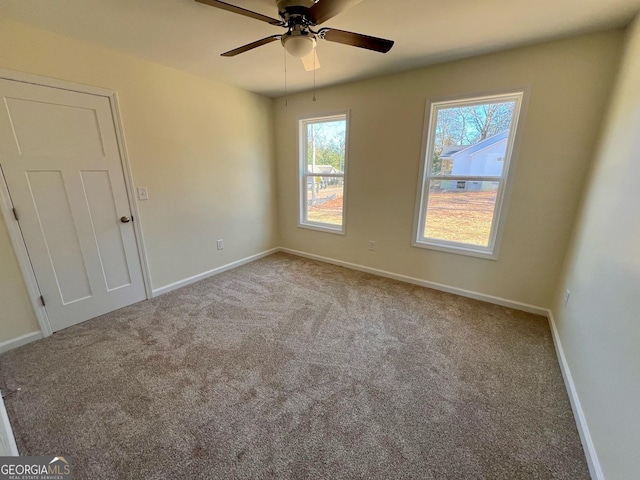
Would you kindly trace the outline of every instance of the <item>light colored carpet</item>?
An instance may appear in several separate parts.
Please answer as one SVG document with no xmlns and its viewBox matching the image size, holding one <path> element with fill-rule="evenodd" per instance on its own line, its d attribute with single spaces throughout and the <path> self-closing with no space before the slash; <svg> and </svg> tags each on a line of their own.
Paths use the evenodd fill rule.
<svg viewBox="0 0 640 480">
<path fill-rule="evenodd" d="M 588 470 L 556 358 L 547 321 L 541 317 L 279 253 L 171 293 L 80 324 L 0 357 L 0 385 L 23 390 L 6 401 L 22 455 L 60 454 L 74 458 L 76 479 L 259 478 L 588 479 Z"/>
</svg>

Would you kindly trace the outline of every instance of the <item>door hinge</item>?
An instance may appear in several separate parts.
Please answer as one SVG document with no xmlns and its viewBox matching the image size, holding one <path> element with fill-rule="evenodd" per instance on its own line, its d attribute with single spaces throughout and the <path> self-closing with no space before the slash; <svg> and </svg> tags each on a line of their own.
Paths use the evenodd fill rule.
<svg viewBox="0 0 640 480">
<path fill-rule="evenodd" d="M 19 221 L 19 218 L 17 212 L 15 208 L 12 208 L 13 214 L 16 221 Z"/>
<path fill-rule="evenodd" d="M 43 297 L 44 296 L 40 296 L 40 301 L 43 307 L 47 306 L 46 305 L 45 301 Z"/>
</svg>

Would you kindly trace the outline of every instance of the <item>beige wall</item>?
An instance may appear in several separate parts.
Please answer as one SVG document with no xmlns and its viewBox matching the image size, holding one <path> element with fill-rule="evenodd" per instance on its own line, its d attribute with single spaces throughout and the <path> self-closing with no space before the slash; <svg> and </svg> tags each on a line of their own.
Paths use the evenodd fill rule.
<svg viewBox="0 0 640 480">
<path fill-rule="evenodd" d="M 320 90 L 314 103 L 310 92 L 291 96 L 286 107 L 283 98 L 276 102 L 276 133 L 279 197 L 279 218 L 281 246 L 546 308 L 550 307 L 584 180 L 591 160 L 622 47 L 623 32 L 617 31 L 555 42 Z M 522 147 L 515 167 L 513 189 L 499 260 L 494 261 L 410 247 L 412 233 L 426 100 L 445 96 L 481 93 L 530 85 L 532 92 L 522 134 Z M 297 228 L 298 203 L 297 192 L 298 160 L 296 142 L 298 117 L 351 109 L 347 220 L 345 236 Z M 377 252 L 368 252 L 368 239 L 377 241 Z"/>
<path fill-rule="evenodd" d="M 273 100 L 69 38 L 0 19 L 0 68 L 40 75 L 111 89 L 118 93 L 126 139 L 135 185 L 148 187 L 150 200 L 139 203 L 153 286 L 157 288 L 277 246 L 273 117 Z M 36 329 L 4 227 L 0 231 L 0 285 L 11 285 L 15 296 L 7 290 L 0 293 L 0 342 Z M 221 238 L 225 239 L 225 249 L 217 252 L 214 241 Z"/>
<path fill-rule="evenodd" d="M 640 444 L 640 192 L 638 188 L 640 177 L 640 16 L 630 33 L 623 65 L 599 151 L 585 194 L 585 198 L 566 265 L 565 274 L 559 286 L 554 311 L 561 342 L 605 477 L 614 480 L 636 480 L 640 471 L 638 451 Z M 564 291 L 572 291 L 566 309 L 563 304 Z"/>
</svg>

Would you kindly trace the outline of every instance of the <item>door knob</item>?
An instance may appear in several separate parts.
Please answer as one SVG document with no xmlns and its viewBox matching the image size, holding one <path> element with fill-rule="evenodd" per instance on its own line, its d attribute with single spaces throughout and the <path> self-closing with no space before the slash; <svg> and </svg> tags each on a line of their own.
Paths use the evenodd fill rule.
<svg viewBox="0 0 640 480">
<path fill-rule="evenodd" d="M 121 222 L 124 223 L 129 223 L 131 220 L 132 219 L 128 216 L 122 216 L 120 219 Z"/>
</svg>

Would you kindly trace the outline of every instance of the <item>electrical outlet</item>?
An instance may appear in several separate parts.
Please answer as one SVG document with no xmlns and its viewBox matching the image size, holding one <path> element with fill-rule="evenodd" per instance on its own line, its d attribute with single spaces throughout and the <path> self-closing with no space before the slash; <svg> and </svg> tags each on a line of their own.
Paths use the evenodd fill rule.
<svg viewBox="0 0 640 480">
<path fill-rule="evenodd" d="M 565 293 L 563 303 L 565 308 L 567 305 L 571 294 L 570 290 L 566 290 Z"/>
<path fill-rule="evenodd" d="M 217 250 L 223 250 L 224 248 L 224 240 L 222 239 L 218 239 L 216 243 L 217 243 Z"/>
<path fill-rule="evenodd" d="M 376 249 L 376 242 L 371 240 L 370 239 L 368 249 L 371 251 L 375 251 Z"/>
</svg>

